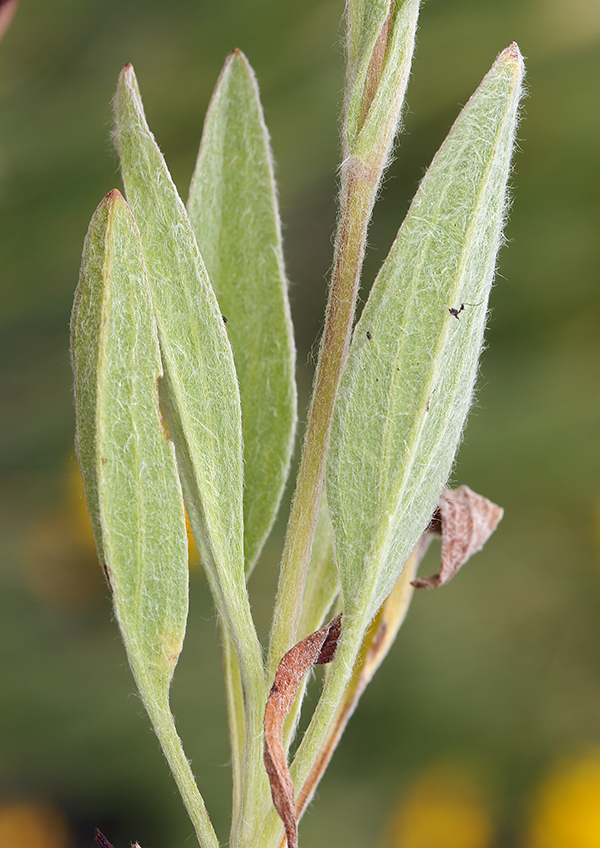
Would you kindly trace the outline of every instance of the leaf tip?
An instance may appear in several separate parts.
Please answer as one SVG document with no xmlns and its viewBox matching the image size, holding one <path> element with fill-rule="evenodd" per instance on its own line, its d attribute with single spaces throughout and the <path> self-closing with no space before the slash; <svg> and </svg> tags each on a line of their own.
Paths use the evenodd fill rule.
<svg viewBox="0 0 600 848">
<path fill-rule="evenodd" d="M 119 190 L 115 188 L 110 191 L 104 198 L 103 203 L 108 203 L 112 205 L 115 205 L 121 202 L 125 203 L 123 196 Z"/>
<path fill-rule="evenodd" d="M 524 60 L 517 43 L 513 42 L 498 56 L 497 64 L 503 63 L 507 65 L 513 65 L 516 72 L 522 75 L 524 68 Z"/>
</svg>

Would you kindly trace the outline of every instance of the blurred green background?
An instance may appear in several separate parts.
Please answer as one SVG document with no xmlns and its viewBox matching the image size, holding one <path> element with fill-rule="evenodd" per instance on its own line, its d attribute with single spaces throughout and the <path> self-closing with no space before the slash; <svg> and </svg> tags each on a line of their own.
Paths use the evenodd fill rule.
<svg viewBox="0 0 600 848">
<path fill-rule="evenodd" d="M 501 49 L 516 39 L 528 62 L 528 89 L 512 181 L 514 204 L 501 257 L 477 396 L 453 477 L 505 506 L 505 519 L 488 545 L 447 588 L 418 594 L 390 656 L 367 691 L 300 830 L 303 848 L 340 844 L 348 848 L 598 848 L 600 844 L 600 299 L 600 2 L 587 0 L 429 0 L 423 7 L 405 127 L 376 212 L 365 273 L 367 287 L 388 249 L 420 178 L 459 110 Z M 144 848 L 193 845 L 192 831 L 134 689 L 90 539 L 72 453 L 74 422 L 68 349 L 69 312 L 87 223 L 101 198 L 121 181 L 111 142 L 111 99 L 121 65 L 134 63 L 149 121 L 185 198 L 207 103 L 221 66 L 231 48 L 242 48 L 257 72 L 276 159 L 292 305 L 296 329 L 303 418 L 322 315 L 335 214 L 338 115 L 343 79 L 343 0 L 84 0 L 23 0 L 0 48 L 0 241 L 2 298 L 0 345 L 0 843 L 3 848 L 78 848 L 92 845 L 93 827 L 101 827 L 117 848 L 137 839 Z M 193 574 L 191 624 L 172 694 L 181 733 L 221 839 L 227 840 L 230 777 L 220 667 L 218 628 L 202 574 Z M 252 580 L 251 593 L 262 637 L 266 636 L 282 530 L 279 526 Z"/>
</svg>

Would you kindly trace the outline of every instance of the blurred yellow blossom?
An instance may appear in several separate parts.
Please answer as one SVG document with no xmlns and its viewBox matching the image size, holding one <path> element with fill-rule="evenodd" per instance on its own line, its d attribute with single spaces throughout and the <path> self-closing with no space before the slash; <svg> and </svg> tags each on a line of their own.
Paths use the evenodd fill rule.
<svg viewBox="0 0 600 848">
<path fill-rule="evenodd" d="M 493 829 L 490 814 L 480 789 L 473 775 L 459 764 L 438 763 L 427 768 L 418 779 L 412 789 L 403 797 L 390 822 L 385 836 L 385 845 L 391 848 L 489 848 L 492 843 Z"/>
<path fill-rule="evenodd" d="M 525 847 L 530 848 L 600 848 L 600 751 L 592 751 L 576 759 L 572 759 L 556 766 L 542 782 L 532 806 L 531 817 Z"/>
<path fill-rule="evenodd" d="M 64 818 L 58 809 L 48 804 L 25 802 L 6 803 L 0 807 L 0 845 L 4 848 L 69 848 L 72 844 L 67 825 Z"/>
</svg>

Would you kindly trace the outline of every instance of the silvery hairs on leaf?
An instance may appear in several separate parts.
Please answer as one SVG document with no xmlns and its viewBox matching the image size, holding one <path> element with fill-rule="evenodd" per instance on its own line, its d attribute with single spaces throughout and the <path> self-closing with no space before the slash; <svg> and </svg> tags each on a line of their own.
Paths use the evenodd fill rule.
<svg viewBox="0 0 600 848">
<path fill-rule="evenodd" d="M 162 374 L 158 338 L 152 311 L 139 234 L 132 215 L 120 193 L 115 190 L 103 200 L 91 221 L 84 248 L 80 278 L 72 314 L 72 357 L 75 380 L 77 450 L 100 556 L 112 590 L 116 614 L 132 668 L 145 703 L 158 701 L 166 703 L 170 681 L 183 641 L 187 619 L 188 585 L 187 542 L 182 495 L 172 443 L 166 438 L 158 402 L 157 382 Z"/>
<path fill-rule="evenodd" d="M 163 373 L 157 332 L 139 232 L 129 207 L 116 189 L 105 198 L 93 216 L 86 239 L 71 321 L 71 344 L 76 406 L 76 445 L 98 549 L 113 595 L 114 609 L 134 677 L 141 696 L 203 848 L 217 848 L 217 839 L 176 731 L 169 704 L 169 688 L 184 640 L 188 608 L 188 557 L 184 507 L 174 448 L 164 429 L 157 387 Z"/>
<path fill-rule="evenodd" d="M 502 53 L 465 107 L 426 174 L 392 248 L 376 280 L 355 331 L 335 410 L 327 482 L 336 556 L 346 609 L 368 622 L 390 592 L 406 560 L 427 525 L 449 474 L 471 400 L 504 214 L 506 192 L 523 72 L 522 59 L 515 44 Z M 476 304 L 465 308 L 458 321 L 448 310 L 463 303 Z"/>
<path fill-rule="evenodd" d="M 120 77 L 115 99 L 116 137 L 128 200 L 139 224 L 165 373 L 161 386 L 161 399 L 171 436 L 176 447 L 187 511 L 219 613 L 235 645 L 246 682 L 262 675 L 260 649 L 250 611 L 245 582 L 243 547 L 243 473 L 241 415 L 237 377 L 227 332 L 184 207 L 157 144 L 147 124 L 133 68 L 127 65 Z"/>
<path fill-rule="evenodd" d="M 214 91 L 204 123 L 203 135 L 188 202 L 190 221 L 227 326 L 240 387 L 244 457 L 244 548 L 247 573 L 251 571 L 275 518 L 289 470 L 296 423 L 295 352 L 284 268 L 279 215 L 268 134 L 264 121 L 255 76 L 243 54 L 238 49 L 228 57 Z"/>
</svg>

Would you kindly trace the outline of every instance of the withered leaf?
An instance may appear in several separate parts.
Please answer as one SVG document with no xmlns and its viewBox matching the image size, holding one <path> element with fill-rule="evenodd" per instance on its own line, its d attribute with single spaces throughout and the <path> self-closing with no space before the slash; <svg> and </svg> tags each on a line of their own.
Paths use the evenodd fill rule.
<svg viewBox="0 0 600 848">
<path fill-rule="evenodd" d="M 95 840 L 99 848 L 113 848 L 113 847 L 102 833 L 97 827 L 95 833 Z M 140 848 L 137 842 L 131 848 Z"/>
<path fill-rule="evenodd" d="M 0 39 L 3 37 L 11 22 L 17 6 L 18 0 L 3 0 L 0 4 Z"/>
<path fill-rule="evenodd" d="M 95 840 L 99 848 L 113 848 L 113 847 L 99 829 L 96 828 L 95 833 Z"/>
<path fill-rule="evenodd" d="M 282 741 L 284 722 L 291 708 L 304 676 L 314 665 L 329 663 L 334 657 L 341 629 L 341 613 L 321 629 L 311 634 L 291 648 L 280 661 L 266 705 L 264 723 L 264 762 L 269 779 L 274 807 L 283 822 L 287 839 L 288 848 L 298 848 L 297 824 L 294 790 Z"/>
<path fill-rule="evenodd" d="M 468 487 L 463 485 L 455 490 L 446 490 L 441 494 L 439 505 L 422 540 L 431 535 L 442 535 L 441 566 L 439 573 L 427 578 L 418 578 L 411 582 L 415 588 L 435 588 L 448 582 L 471 556 L 482 548 L 503 516 L 503 509 L 486 498 L 475 493 Z"/>
</svg>

